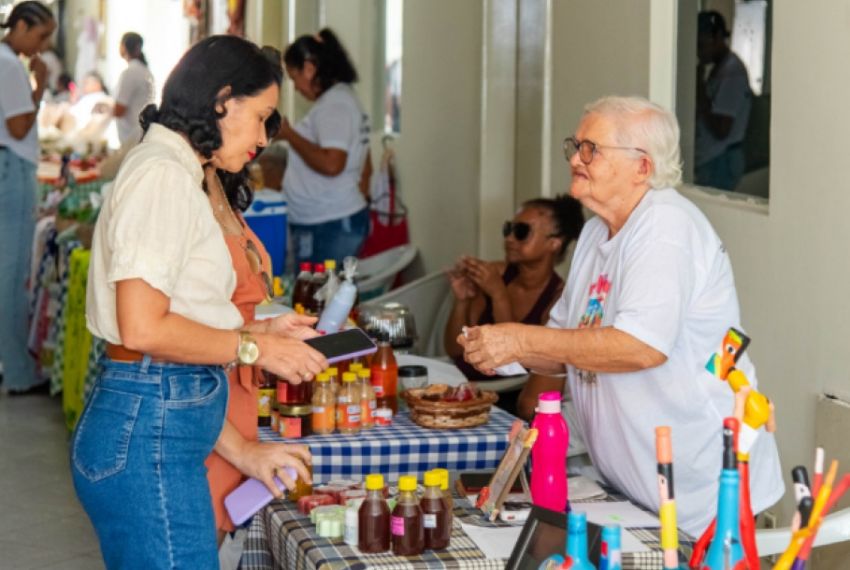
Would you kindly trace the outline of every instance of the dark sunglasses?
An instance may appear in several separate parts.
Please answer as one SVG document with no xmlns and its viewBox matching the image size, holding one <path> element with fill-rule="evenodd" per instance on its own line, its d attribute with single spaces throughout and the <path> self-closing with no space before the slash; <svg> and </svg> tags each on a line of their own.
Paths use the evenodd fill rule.
<svg viewBox="0 0 850 570">
<path fill-rule="evenodd" d="M 528 223 L 522 222 L 505 221 L 502 227 L 502 231 L 503 237 L 507 238 L 509 236 L 513 233 L 514 238 L 518 241 L 523 241 L 530 235 L 532 227 Z"/>
<path fill-rule="evenodd" d="M 246 249 L 246 257 L 251 271 L 258 275 L 260 275 L 266 288 L 266 292 L 267 300 L 271 300 L 274 296 L 273 284 L 269 273 L 264 270 L 263 266 L 261 253 L 252 240 L 248 239 Z"/>
</svg>

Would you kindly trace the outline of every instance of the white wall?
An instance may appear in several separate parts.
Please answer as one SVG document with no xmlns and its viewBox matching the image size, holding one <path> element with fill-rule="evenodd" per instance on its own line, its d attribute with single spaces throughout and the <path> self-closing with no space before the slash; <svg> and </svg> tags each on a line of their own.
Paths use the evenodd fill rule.
<svg viewBox="0 0 850 570">
<path fill-rule="evenodd" d="M 730 250 L 746 328 L 754 339 L 750 349 L 758 367 L 761 387 L 776 403 L 779 426 L 778 440 L 785 472 L 797 464 L 810 465 L 813 457 L 816 396 L 825 390 L 850 394 L 850 352 L 847 348 L 850 337 L 850 299 L 846 285 L 850 278 L 850 264 L 848 260 L 850 196 L 847 169 L 847 134 L 850 130 L 846 101 L 850 86 L 846 60 L 850 42 L 850 7 L 844 0 L 822 0 L 815 10 L 810 3 L 779 2 L 774 4 L 770 197 L 769 213 L 727 207 L 715 199 L 697 199 Z"/>
<path fill-rule="evenodd" d="M 399 184 L 410 211 L 411 240 L 420 247 L 424 269 L 430 271 L 441 269 L 462 253 L 473 253 L 477 250 L 481 81 L 482 3 L 476 1 L 431 0 L 427 2 L 405 1 L 404 14 L 402 112 L 402 133 L 397 143 Z"/>
</svg>

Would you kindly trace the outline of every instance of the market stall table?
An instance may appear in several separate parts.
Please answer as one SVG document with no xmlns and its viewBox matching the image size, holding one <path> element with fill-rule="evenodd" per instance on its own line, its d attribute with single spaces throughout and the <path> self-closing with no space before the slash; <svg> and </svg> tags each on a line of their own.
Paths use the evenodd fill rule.
<svg viewBox="0 0 850 570">
<path fill-rule="evenodd" d="M 376 427 L 355 435 L 334 434 L 321 436 L 315 435 L 294 440 L 284 439 L 269 428 L 259 428 L 260 441 L 299 443 L 309 445 L 312 454 L 313 482 L 321 483 L 337 478 L 362 478 L 371 473 L 381 473 L 386 480 L 397 481 L 400 475 L 414 474 L 421 480 L 425 471 L 439 466 L 453 471 L 494 470 L 507 447 L 508 434 L 515 417 L 498 408 L 492 407 L 488 424 L 476 427 L 454 430 L 438 430 L 423 428 L 413 423 L 406 412 L 402 412 L 393 418 L 393 425 Z"/>
<path fill-rule="evenodd" d="M 348 545 L 341 540 L 318 537 L 308 516 L 300 513 L 291 501 L 275 501 L 255 516 L 248 531 L 240 566 L 244 570 L 328 570 L 359 569 L 389 570 L 439 568 L 503 569 L 507 561 L 503 558 L 488 558 L 462 529 L 460 523 L 482 526 L 498 526 L 482 520 L 480 511 L 475 510 L 467 501 L 456 498 L 454 512 L 455 518 L 450 547 L 442 551 L 426 551 L 421 556 L 397 557 L 390 552 L 379 554 L 363 554 L 355 547 Z M 663 563 L 659 528 L 629 528 L 630 533 L 646 547 L 646 552 L 634 553 L 624 552 L 622 556 L 622 569 L 662 569 Z M 692 549 L 692 539 L 680 530 L 679 535 L 681 561 L 689 557 Z M 624 501 L 625 497 L 610 492 L 604 501 Z M 577 501 L 573 506 L 577 511 L 582 509 Z"/>
</svg>

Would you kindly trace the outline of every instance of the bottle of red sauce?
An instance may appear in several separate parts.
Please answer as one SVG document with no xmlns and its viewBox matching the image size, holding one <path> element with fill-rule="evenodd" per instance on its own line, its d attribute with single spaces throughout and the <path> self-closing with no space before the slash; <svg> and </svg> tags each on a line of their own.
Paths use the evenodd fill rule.
<svg viewBox="0 0 850 570">
<path fill-rule="evenodd" d="M 389 407 L 395 415 L 398 410 L 397 392 L 398 374 L 398 365 L 394 355 L 392 347 L 389 341 L 389 336 L 384 330 L 377 333 L 378 350 L 373 356 L 370 367 L 371 375 L 371 381 L 378 407 Z"/>
<path fill-rule="evenodd" d="M 366 484 L 367 496 L 358 511 L 358 548 L 365 553 L 379 553 L 388 551 L 390 547 L 390 511 L 383 495 L 384 485 L 383 476 L 379 474 L 371 474 L 366 477 Z"/>
</svg>

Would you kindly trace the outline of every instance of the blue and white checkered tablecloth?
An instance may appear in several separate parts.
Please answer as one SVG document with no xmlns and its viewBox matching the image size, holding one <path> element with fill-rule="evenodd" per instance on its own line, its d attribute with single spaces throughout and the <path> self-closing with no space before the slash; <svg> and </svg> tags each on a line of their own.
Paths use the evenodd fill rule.
<svg viewBox="0 0 850 570">
<path fill-rule="evenodd" d="M 260 441 L 275 442 L 300 443 L 309 445 L 313 459 L 313 479 L 317 484 L 338 478 L 362 478 L 371 473 L 381 473 L 388 481 L 397 481 L 400 475 L 415 474 L 421 479 L 425 471 L 438 467 L 446 468 L 454 472 L 495 469 L 507 446 L 510 427 L 517 418 L 494 406 L 487 424 L 478 427 L 450 430 L 427 429 L 413 423 L 406 412 L 401 412 L 393 418 L 393 425 L 372 428 L 355 435 L 315 435 L 295 440 L 283 438 L 269 428 L 259 428 Z"/>
</svg>

